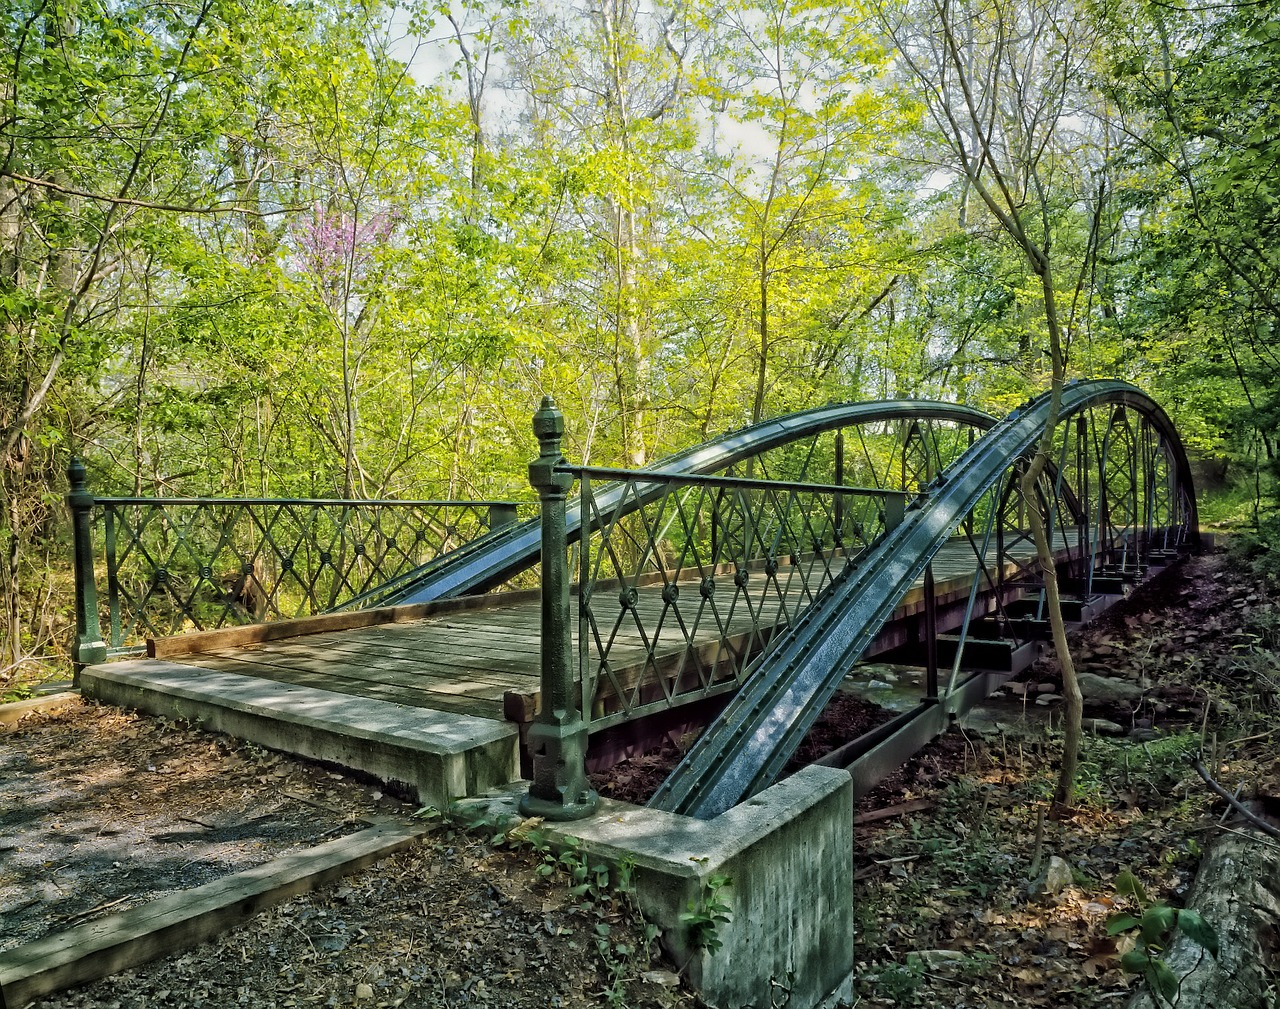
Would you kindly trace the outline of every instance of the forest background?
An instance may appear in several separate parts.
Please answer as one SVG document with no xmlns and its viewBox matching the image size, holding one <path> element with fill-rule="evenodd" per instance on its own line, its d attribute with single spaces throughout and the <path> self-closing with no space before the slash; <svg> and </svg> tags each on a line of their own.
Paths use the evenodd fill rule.
<svg viewBox="0 0 1280 1009">
<path fill-rule="evenodd" d="M 1126 0 L 882 0 L 693 0 L 667 5 L 490 0 L 404 6 L 346 0 L 21 0 L 1 13 L 0 90 L 0 686 L 66 669 L 72 614 L 66 470 L 71 455 L 84 457 L 97 493 L 351 498 L 528 498 L 529 418 L 544 392 L 554 395 L 569 419 L 567 454 L 576 461 L 636 467 L 738 425 L 826 401 L 918 396 L 959 401 L 1001 414 L 1049 385 L 1056 329 L 1068 377 L 1121 377 L 1140 385 L 1168 409 L 1205 475 L 1227 486 L 1205 517 L 1250 526 L 1260 555 L 1280 549 L 1275 489 L 1280 386 L 1280 1 L 1204 5 Z"/>
</svg>

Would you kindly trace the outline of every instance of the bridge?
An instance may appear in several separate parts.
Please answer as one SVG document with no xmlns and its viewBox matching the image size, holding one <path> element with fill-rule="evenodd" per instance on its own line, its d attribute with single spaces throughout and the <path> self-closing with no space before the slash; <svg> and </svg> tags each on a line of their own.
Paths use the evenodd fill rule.
<svg viewBox="0 0 1280 1009">
<path fill-rule="evenodd" d="M 857 661 L 880 656 L 923 666 L 919 704 L 828 758 L 853 770 L 860 793 L 1039 653 L 1048 634 L 1043 579 L 1028 529 L 1028 509 L 1038 509 L 1051 538 L 1068 619 L 1082 622 L 1197 544 L 1195 503 L 1185 452 L 1165 412 L 1139 390 L 1120 382 L 1069 384 L 1048 469 L 1033 501 L 1024 500 L 1019 477 L 1045 426 L 1051 401 L 1042 395 L 1000 420 L 955 404 L 908 400 L 826 406 L 738 430 L 637 472 L 571 464 L 560 453 L 565 421 L 548 401 L 533 419 L 541 453 L 529 468 L 541 514 L 519 521 L 515 502 L 417 502 L 416 539 L 434 523 L 441 546 L 424 561 L 402 549 L 414 522 L 375 520 L 349 544 L 308 539 L 322 572 L 336 552 L 386 559 L 400 540 L 401 569 L 390 577 L 376 565 L 359 580 L 343 573 L 347 596 L 322 614 L 147 639 L 149 661 L 94 664 L 120 647 L 120 599 L 133 602 L 137 627 L 149 600 L 173 598 L 180 546 L 209 583 L 214 561 L 199 554 L 189 525 L 164 550 L 152 540 L 159 521 L 127 514 L 138 499 L 93 499 L 79 483 L 72 496 L 83 554 L 78 653 L 90 692 L 144 706 L 168 678 L 218 687 L 281 686 L 422 709 L 436 733 L 449 717 L 500 723 L 519 742 L 517 769 L 533 779 L 525 810 L 556 820 L 586 815 L 597 802 L 585 775 L 672 731 L 706 726 L 651 805 L 706 819 L 771 785 Z M 113 649 L 101 642 L 89 526 L 94 508 L 107 517 Z M 276 516 L 257 522 L 278 578 L 298 575 L 303 550 L 280 533 L 284 502 L 259 502 Z M 237 566 L 280 615 L 281 589 L 262 586 L 262 543 L 235 553 Z M 122 537 L 146 587 L 129 589 L 119 558 Z M 315 574 L 306 579 L 313 609 L 320 594 Z M 474 786 L 488 781 L 471 769 L 460 780 Z M 288 515 L 317 502 L 290 502 Z"/>
<path fill-rule="evenodd" d="M 77 644 L 80 686 L 90 697 L 190 720 L 273 747 L 367 771 L 441 807 L 455 799 L 485 817 L 565 821 L 550 833 L 606 862 L 636 866 L 637 901 L 709 1004 L 747 1005 L 785 976 L 794 1006 L 823 1005 L 851 989 L 853 801 L 1047 647 L 1046 566 L 1055 573 L 1066 620 L 1083 623 L 1197 546 L 1197 515 L 1187 458 L 1169 417 L 1139 389 L 1114 381 L 1067 385 L 1042 478 L 1025 494 L 1027 462 L 1042 440 L 1053 402 L 1043 395 L 1000 419 L 954 404 L 909 400 L 825 406 L 732 432 L 638 472 L 570 463 L 561 452 L 566 420 L 549 400 L 533 416 L 539 451 L 528 472 L 539 502 L 401 502 L 103 498 L 90 493 L 82 466 L 71 468 L 77 563 Z M 912 702 L 789 777 L 787 763 L 837 691 L 859 691 L 859 663 L 871 658 L 914 666 Z M 645 808 L 600 800 L 587 773 L 673 735 L 693 742 Z M 720 954 L 696 945 L 684 914 L 731 878 L 733 915 L 717 932 Z M 1043 566 L 1028 530 L 1038 515 L 1051 555 Z"/>
</svg>

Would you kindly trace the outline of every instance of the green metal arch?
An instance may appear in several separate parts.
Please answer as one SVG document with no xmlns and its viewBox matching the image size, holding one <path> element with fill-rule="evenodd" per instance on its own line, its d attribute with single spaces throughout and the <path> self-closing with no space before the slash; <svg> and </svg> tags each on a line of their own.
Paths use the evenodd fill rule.
<svg viewBox="0 0 1280 1009">
<path fill-rule="evenodd" d="M 727 708 L 701 735 L 650 802 L 653 807 L 710 819 L 771 784 L 835 691 L 848 668 L 868 646 L 908 590 L 953 531 L 986 493 L 998 486 L 1011 466 L 1034 450 L 1051 413 L 1051 395 L 1046 393 L 1024 405 L 994 426 L 937 479 L 928 497 L 915 500 L 904 521 L 831 586 L 825 598 L 805 612 L 759 661 Z M 1059 418 L 1065 422 L 1084 409 L 1103 404 L 1123 405 L 1145 416 L 1165 440 L 1173 457 L 1188 546 L 1198 545 L 1198 524 L 1190 467 L 1175 427 L 1160 406 L 1134 386 L 1118 381 L 1073 382 L 1063 389 Z"/>
<path fill-rule="evenodd" d="M 967 424 L 984 431 L 996 424 L 996 417 L 966 406 L 927 400 L 898 399 L 885 401 L 835 404 L 802 411 L 741 428 L 662 460 L 647 471 L 658 473 L 690 475 L 709 475 L 787 443 L 849 426 L 901 419 L 925 419 Z M 344 608 L 420 603 L 486 591 L 539 562 L 541 537 L 539 522 L 533 519 L 490 534 L 402 576 L 392 583 L 350 601 Z M 571 543 L 581 534 L 581 518 L 575 505 L 568 513 L 568 538 Z M 609 496 L 618 493 L 605 487 L 596 494 L 600 508 L 606 511 L 616 503 Z"/>
</svg>

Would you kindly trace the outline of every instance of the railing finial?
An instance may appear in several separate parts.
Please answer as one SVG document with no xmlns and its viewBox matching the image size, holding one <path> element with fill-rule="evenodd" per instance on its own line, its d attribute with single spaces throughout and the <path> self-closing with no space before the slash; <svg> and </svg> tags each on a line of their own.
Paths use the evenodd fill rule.
<svg viewBox="0 0 1280 1009">
<path fill-rule="evenodd" d="M 565 428 L 564 419 L 551 397 L 546 395 L 533 419 L 533 430 L 539 441 L 539 456 L 529 464 L 530 482 L 540 495 L 541 517 L 542 598 L 541 607 L 541 707 L 528 731 L 527 744 L 532 755 L 533 771 L 530 788 L 519 804 L 522 814 L 557 821 L 577 820 L 594 813 L 600 799 L 586 776 L 587 729 L 574 698 L 566 513 L 566 497 L 573 482 L 573 475 L 556 469 L 563 461 L 561 443 Z"/>
<path fill-rule="evenodd" d="M 67 471 L 71 493 L 82 493 L 87 491 L 87 468 L 79 457 L 73 455 L 70 460 Z"/>
</svg>

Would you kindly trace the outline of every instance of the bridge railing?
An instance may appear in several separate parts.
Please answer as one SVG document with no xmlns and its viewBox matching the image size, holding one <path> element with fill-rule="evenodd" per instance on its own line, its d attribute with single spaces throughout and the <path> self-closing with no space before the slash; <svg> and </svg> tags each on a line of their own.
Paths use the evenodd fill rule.
<svg viewBox="0 0 1280 1009">
<path fill-rule="evenodd" d="M 904 491 L 725 476 L 700 476 L 561 464 L 556 470 L 578 482 L 584 537 L 567 551 L 566 561 L 576 577 L 576 663 L 581 685 L 581 709 L 593 730 L 737 687 L 751 661 L 779 631 L 793 623 L 873 542 L 901 521 L 908 495 Z M 603 506 L 595 491 L 606 480 L 613 490 Z"/>
<path fill-rule="evenodd" d="M 86 627 L 78 636 L 77 662 L 143 652 L 147 638 L 317 614 L 329 611 L 410 569 L 516 520 L 516 504 L 505 501 L 378 500 L 191 497 L 187 498 L 95 497 L 89 492 L 82 464 L 72 463 L 70 504 L 75 518 L 77 598 L 81 600 L 77 619 Z M 100 643 L 102 654 L 79 655 L 85 641 Z"/>
</svg>

